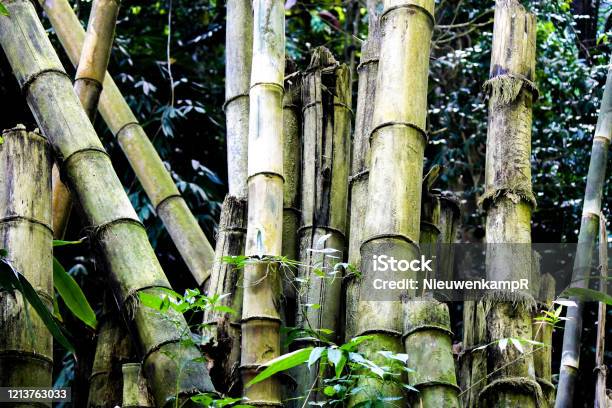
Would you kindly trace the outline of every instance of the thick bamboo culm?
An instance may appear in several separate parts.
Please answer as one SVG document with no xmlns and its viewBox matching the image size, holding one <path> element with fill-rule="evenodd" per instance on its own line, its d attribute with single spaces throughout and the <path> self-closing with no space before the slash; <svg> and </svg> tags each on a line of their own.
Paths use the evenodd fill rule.
<svg viewBox="0 0 612 408">
<path fill-rule="evenodd" d="M 597 334 L 595 352 L 595 370 L 597 374 L 595 393 L 595 401 L 594 408 L 609 408 L 606 384 L 607 386 L 607 369 L 604 358 L 605 354 L 607 304 L 603 302 L 598 302 Z M 608 252 L 608 234 L 606 226 L 606 219 L 603 214 L 600 214 L 599 233 L 599 273 L 600 271 L 599 290 L 606 294 L 608 285 L 608 271 L 609 267 Z"/>
<path fill-rule="evenodd" d="M 480 349 L 478 348 L 486 344 L 486 320 L 483 302 L 472 300 L 466 300 L 463 304 L 463 318 L 464 328 L 462 341 L 463 345 L 463 353 L 460 358 L 459 380 L 462 391 L 461 400 L 463 407 L 478 408 L 479 395 L 481 390 L 486 384 L 487 367 L 486 354 L 486 349 Z"/>
<path fill-rule="evenodd" d="M 149 391 L 146 380 L 143 373 L 142 367 L 140 363 L 127 363 L 122 365 L 122 372 L 123 376 L 122 385 L 122 408 L 154 408 L 155 406 Z"/>
<path fill-rule="evenodd" d="M 350 207 L 349 212 L 348 263 L 354 266 L 356 270 L 360 270 L 360 253 L 359 248 L 361 244 L 367 196 L 368 179 L 370 162 L 370 148 L 369 137 L 374 106 L 372 102 L 375 98 L 380 46 L 379 15 L 377 8 L 381 1 L 368 0 L 368 11 L 369 31 L 367 40 L 362 44 L 360 63 L 357 68 L 358 76 L 358 89 L 354 131 L 352 143 L 351 174 L 349 180 Z M 346 311 L 345 340 L 351 339 L 355 333 L 354 325 L 360 287 L 356 279 L 357 274 L 348 274 L 346 278 Z"/>
<path fill-rule="evenodd" d="M 303 147 L 301 188 L 302 224 L 299 230 L 299 256 L 300 266 L 298 276 L 300 280 L 296 327 L 315 330 L 326 329 L 333 332 L 322 336 L 327 340 L 337 342 L 343 338 L 341 331 L 342 290 L 342 270 L 334 268 L 344 257 L 347 206 L 350 147 L 350 89 L 348 67 L 337 62 L 329 50 L 319 46 L 313 52 L 310 64 L 304 75 L 302 92 L 303 108 Z M 299 396 L 310 395 L 311 400 L 319 400 L 322 395 L 318 391 L 309 392 L 310 387 L 322 388 L 317 381 L 319 377 L 318 364 L 310 368 L 302 365 L 296 372 Z M 298 347 L 315 346 L 317 342 L 302 342 Z M 318 252 L 323 250 L 334 250 L 334 253 Z M 308 304 L 318 304 L 320 307 L 309 307 Z"/>
<path fill-rule="evenodd" d="M 78 64 L 74 88 L 81 103 L 91 121 L 94 120 L 111 51 L 120 0 L 93 0 L 92 7 L 82 53 Z M 66 230 L 72 207 L 72 199 L 68 189 L 61 181 L 57 166 L 53 166 L 53 226 L 56 239 L 63 239 Z"/>
<path fill-rule="evenodd" d="M 301 216 L 300 192 L 302 147 L 301 110 L 302 106 L 301 97 L 302 82 L 300 73 L 296 71 L 293 63 L 288 60 L 286 64 L 285 92 L 283 98 L 283 162 L 285 183 L 284 185 L 282 255 L 291 260 L 298 260 L 298 230 L 300 226 Z M 296 284 L 297 269 L 288 267 L 281 271 L 284 298 L 283 307 L 283 317 L 285 326 L 295 326 Z"/>
<path fill-rule="evenodd" d="M 225 101 L 224 109 L 226 117 L 226 128 L 229 195 L 246 200 L 247 194 L 247 156 L 249 113 L 249 98 L 250 78 L 253 48 L 253 15 L 252 2 L 247 0 L 228 0 L 226 4 L 227 11 L 226 20 L 225 79 Z"/>
<path fill-rule="evenodd" d="M 402 337 L 403 323 L 401 296 L 383 301 L 371 300 L 371 283 L 375 273 L 373 266 L 373 256 L 383 254 L 399 259 L 415 259 L 419 252 L 418 243 L 420 227 L 421 182 L 423 170 L 423 159 L 426 140 L 425 125 L 427 109 L 427 85 L 429 61 L 429 48 L 434 23 L 433 14 L 434 0 L 418 1 L 385 0 L 381 20 L 381 30 L 382 34 L 376 91 L 370 138 L 371 166 L 369 176 L 365 219 L 362 244 L 360 248 L 362 280 L 355 316 L 346 317 L 355 320 L 354 330 L 356 335 L 370 335 L 374 337 L 360 348 L 367 358 L 380 361 L 377 351 L 385 349 L 395 352 L 403 351 Z M 363 382 L 363 391 L 351 399 L 351 406 L 362 400 L 376 390 L 384 395 L 399 397 L 404 393 L 398 387 L 388 384 L 380 391 L 381 384 L 374 381 Z M 394 278 L 398 279 L 415 277 L 394 272 Z"/>
<path fill-rule="evenodd" d="M 23 126 L 2 132 L 3 142 L 0 146 L 0 199 L 3 204 L 0 208 L 0 247 L 6 250 L 12 266 L 26 277 L 48 308 L 53 309 L 53 294 L 51 207 L 51 151 L 46 139 L 37 133 L 27 132 Z M 8 335 L 0 336 L 0 386 L 13 388 L 24 387 L 51 387 L 53 366 L 53 338 L 36 312 L 18 291 L 11 293 L 0 290 L 0 332 Z M 51 403 L 40 405 L 51 407 Z"/>
<path fill-rule="evenodd" d="M 486 240 L 487 244 L 486 267 L 487 279 L 493 281 L 531 279 L 533 266 L 531 243 L 531 213 L 535 205 L 531 184 L 531 138 L 532 104 L 537 95 L 535 84 L 536 20 L 517 0 L 498 0 L 496 4 L 490 75 L 485 87 L 489 95 L 489 112 L 485 174 L 485 191 L 480 202 L 486 212 Z M 487 347 L 488 363 L 488 383 L 481 391 L 479 397 L 481 406 L 510 407 L 536 407 L 543 403 L 542 391 L 535 378 L 532 344 L 524 344 L 524 353 L 514 347 Z M 531 292 L 496 291 L 487 294 L 484 300 L 488 342 L 494 342 L 503 338 L 532 338 L 531 312 L 536 303 Z"/>
<path fill-rule="evenodd" d="M 99 324 L 97 334 L 96 348 L 89 383 L 88 408 L 102 408 L 120 406 L 122 401 L 122 380 L 123 376 L 121 370 L 122 362 L 133 361 L 138 356 L 123 321 L 110 294 L 106 291 L 104 300 L 103 313 L 98 320 Z"/>
<path fill-rule="evenodd" d="M 0 19 L 0 42 L 38 125 L 54 147 L 67 183 L 83 211 L 85 224 L 90 226 L 92 239 L 104 262 L 117 303 L 126 316 L 135 326 L 144 355 L 143 367 L 152 387 L 157 406 L 164 407 L 172 405 L 177 394 L 181 400 L 188 399 L 192 393 L 213 391 L 205 364 L 195 360 L 200 357 L 199 349 L 181 344 L 181 339 L 190 331 L 183 316 L 171 311 L 164 315 L 137 302 L 139 292 L 164 297 L 161 289 L 170 287 L 139 220 L 113 168 L 110 160 L 72 89 L 71 81 L 65 72 L 37 16 L 33 4 L 25 0 L 16 0 L 4 3 L 12 17 Z M 185 365 L 180 373 L 176 369 L 177 359 Z"/>
<path fill-rule="evenodd" d="M 533 355 L 535 372 L 536 379 L 542 390 L 545 401 L 550 406 L 554 406 L 555 388 L 552 382 L 552 347 L 549 347 L 552 343 L 553 327 L 548 323 L 536 320 L 533 320 L 533 340 L 549 346 L 535 346 Z M 550 311 L 555 297 L 555 288 L 556 282 L 552 275 L 546 273 L 540 276 L 540 281 L 538 309 L 534 317 L 544 316 L 543 311 Z"/>
<path fill-rule="evenodd" d="M 283 193 L 283 137 L 282 106 L 285 60 L 285 35 L 284 4 L 282 0 L 254 0 L 253 5 L 254 12 L 253 37 L 253 54 L 250 92 L 248 158 L 248 217 L 245 253 L 250 258 L 244 269 L 244 287 L 242 327 L 241 374 L 245 385 L 255 376 L 261 365 L 280 355 L 280 324 L 281 282 L 277 263 L 273 258 L 282 254 Z M 282 406 L 280 381 L 275 376 L 245 389 L 243 395 L 248 398 L 247 404 L 255 406 L 272 407 Z"/>
<path fill-rule="evenodd" d="M 213 295 L 226 295 L 219 301 L 223 305 L 234 309 L 235 314 L 216 311 L 206 311 L 204 315 L 205 333 L 206 348 L 214 363 L 211 369 L 211 376 L 214 384 L 218 391 L 237 396 L 242 392 L 239 372 L 240 356 L 240 321 L 242 313 L 243 289 L 243 270 L 235 265 L 224 261 L 223 257 L 239 256 L 244 254 L 246 228 L 247 204 L 245 200 L 228 194 L 224 201 L 219 223 L 215 259 L 208 285 L 208 294 Z"/>
<path fill-rule="evenodd" d="M 589 287 L 585 279 L 592 266 L 592 259 L 598 232 L 602 198 L 605 181 L 609 146 L 612 138 L 612 67 L 609 67 L 594 136 L 586 184 L 576 257 L 574 261 L 572 278 L 573 286 L 578 287 Z M 576 307 L 569 307 L 566 312 L 567 320 L 565 322 L 559 379 L 555 404 L 555 408 L 569 408 L 573 407 L 574 389 L 579 367 L 582 327 L 582 316 L 585 305 L 581 299 L 575 298 Z"/>
<path fill-rule="evenodd" d="M 192 274 L 198 285 L 202 285 L 208 277 L 214 261 L 214 251 L 194 216 L 179 192 L 164 164 L 110 75 L 107 72 L 103 84 L 103 91 L 100 97 L 99 110 L 108 127 L 116 137 L 131 166 L 182 257 Z M 39 0 L 66 52 L 73 64 L 78 63 L 86 34 L 67 0 Z"/>
</svg>

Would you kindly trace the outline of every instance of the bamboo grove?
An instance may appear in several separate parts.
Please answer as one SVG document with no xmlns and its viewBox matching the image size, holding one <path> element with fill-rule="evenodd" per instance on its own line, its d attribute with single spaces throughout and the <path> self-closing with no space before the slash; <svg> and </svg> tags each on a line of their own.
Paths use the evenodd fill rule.
<svg viewBox="0 0 612 408">
<path fill-rule="evenodd" d="M 447 169 L 437 165 L 425 167 L 430 139 L 428 96 L 432 89 L 431 62 L 432 41 L 438 28 L 434 0 L 366 0 L 361 14 L 367 18 L 368 36 L 360 45 L 358 66 L 322 46 L 312 46 L 307 65 L 292 61 L 286 44 L 288 3 L 278 0 L 228 0 L 225 4 L 225 133 L 228 192 L 223 202 L 214 241 L 207 238 L 156 149 L 107 69 L 122 9 L 119 0 L 93 0 L 86 32 L 68 0 L 38 0 L 41 14 L 30 0 L 0 0 L 0 44 L 37 127 L 19 124 L 2 132 L 0 147 L 0 388 L 52 388 L 55 345 L 75 354 L 73 406 L 102 407 L 309 407 L 572 407 L 580 365 L 584 308 L 587 300 L 599 300 L 596 353 L 596 399 L 584 406 L 611 407 L 606 390 L 606 333 L 608 257 L 604 194 L 607 154 L 612 134 L 612 71 L 608 72 L 592 144 L 577 245 L 565 289 L 547 267 L 544 253 L 533 248 L 532 219 L 539 197 L 532 184 L 532 131 L 539 94 L 536 64 L 538 29 L 537 17 L 517 0 L 495 0 L 488 79 L 482 86 L 488 117 L 479 208 L 484 218 L 483 277 L 490 281 L 530 281 L 529 290 L 489 290 L 474 298 L 456 299 L 422 287 L 391 287 L 378 293 L 380 255 L 420 267 L 386 271 L 396 281 L 464 279 L 476 266 L 455 260 L 464 243 L 458 235 L 465 209 L 455 193 L 439 189 Z M 171 268 L 163 268 L 94 125 L 97 111 L 114 137 L 197 285 L 181 293 L 172 289 Z M 66 235 L 68 222 L 79 223 L 96 265 L 94 273 L 104 282 L 102 308 L 90 316 L 89 330 L 95 331 L 95 346 L 87 352 L 75 348 L 59 316 L 57 298 L 62 298 L 77 318 L 87 323 L 88 301 L 54 256 L 54 247 L 73 244 Z M 46 15 L 77 75 L 70 78 L 40 19 Z M 52 406 L 50 401 L 21 401 L 10 406 Z"/>
</svg>

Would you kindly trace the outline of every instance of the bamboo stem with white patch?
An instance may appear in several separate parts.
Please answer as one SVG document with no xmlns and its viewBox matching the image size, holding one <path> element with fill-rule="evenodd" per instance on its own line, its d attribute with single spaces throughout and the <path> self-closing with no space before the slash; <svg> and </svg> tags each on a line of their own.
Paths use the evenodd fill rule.
<svg viewBox="0 0 612 408">
<path fill-rule="evenodd" d="M 348 67 L 337 62 L 329 50 L 319 46 L 313 53 L 309 67 L 303 78 L 303 148 L 301 194 L 302 212 L 302 224 L 299 230 L 299 259 L 301 266 L 298 273 L 300 283 L 296 327 L 318 331 L 322 329 L 332 331 L 329 335 L 319 334 L 327 340 L 336 342 L 344 336 L 340 333 L 342 304 L 341 297 L 342 270 L 334 268 L 344 257 L 348 188 L 347 182 L 349 170 L 348 166 L 350 150 L 350 92 Z M 305 396 L 312 385 L 320 389 L 318 364 L 312 367 L 301 366 L 296 372 L 299 396 Z M 323 395 L 312 391 L 309 399 L 318 400 Z M 307 341 L 299 343 L 299 347 L 305 347 L 319 343 Z M 309 307 L 313 303 L 319 307 Z"/>
<path fill-rule="evenodd" d="M 606 171 L 608 156 L 608 151 L 612 137 L 612 67 L 609 67 L 608 73 L 600 108 L 597 124 L 594 135 L 586 184 L 576 257 L 574 261 L 572 278 L 573 286 L 580 288 L 588 287 L 586 279 L 593 263 L 593 254 L 599 228 L 599 221 L 603 191 L 606 178 Z M 571 408 L 573 404 L 574 390 L 579 367 L 584 301 L 578 298 L 573 298 L 578 306 L 567 308 L 565 322 L 559 379 L 555 404 L 555 408 Z"/>
<path fill-rule="evenodd" d="M 485 174 L 485 190 L 480 203 L 486 211 L 486 240 L 487 244 L 486 267 L 487 279 L 491 281 L 530 279 L 532 275 L 531 214 L 535 204 L 531 183 L 531 138 L 532 104 L 537 95 L 535 83 L 536 19 L 516 0 L 498 0 L 496 4 L 490 75 L 485 87 L 489 95 L 489 114 Z M 487 348 L 489 376 L 489 382 L 480 392 L 480 405 L 487 407 L 536 407 L 542 403 L 542 391 L 535 378 L 534 363 L 531 344 L 523 344 L 524 352 L 511 344 L 504 349 L 494 344 Z M 487 316 L 487 334 L 489 343 L 503 338 L 532 339 L 531 311 L 535 304 L 534 296 L 529 292 L 496 291 L 485 295 L 484 303 Z"/>
<path fill-rule="evenodd" d="M 182 344 L 183 337 L 189 334 L 189 329 L 183 316 L 171 309 L 164 314 L 143 305 L 138 301 L 139 292 L 161 297 L 165 295 L 162 289 L 170 286 L 148 240 L 146 231 L 137 216 L 113 168 L 110 160 L 72 88 L 71 81 L 64 70 L 51 44 L 31 2 L 24 0 L 3 1 L 11 16 L 0 17 L 0 42 L 30 108 L 41 130 L 49 139 L 54 148 L 67 183 L 84 212 L 83 222 L 90 228 L 92 241 L 104 262 L 117 303 L 128 319 L 135 326 L 143 354 L 143 368 L 152 387 L 157 406 L 166 407 L 173 405 L 177 397 L 182 401 L 188 400 L 193 393 L 214 391 L 205 364 L 199 361 L 200 353 L 196 347 Z M 178 370 L 177 363 L 183 364 L 182 370 Z"/>
<path fill-rule="evenodd" d="M 253 41 L 253 55 L 250 92 L 248 158 L 248 218 L 245 254 L 250 258 L 244 269 L 244 291 L 242 321 L 242 343 L 241 366 L 242 380 L 245 385 L 256 375 L 261 365 L 280 355 L 280 312 L 281 282 L 277 263 L 274 258 L 282 254 L 283 192 L 283 137 L 282 106 L 285 60 L 285 17 L 284 3 L 280 0 L 255 0 L 253 4 L 254 14 Z M 280 381 L 275 376 L 244 389 L 243 395 L 249 399 L 246 403 L 254 406 L 273 407 L 282 406 Z"/>
<path fill-rule="evenodd" d="M 429 50 L 434 22 L 433 16 L 434 4 L 432 0 L 407 1 L 401 0 L 386 0 L 381 18 L 381 30 L 382 34 L 376 91 L 370 138 L 371 166 L 369 174 L 365 221 L 361 248 L 361 278 L 359 300 L 356 309 L 354 330 L 356 335 L 370 335 L 374 337 L 359 348 L 367 357 L 380 362 L 379 350 L 403 351 L 402 336 L 403 332 L 402 293 L 385 293 L 388 299 L 381 301 L 372 300 L 374 293 L 373 279 L 377 279 L 372 257 L 382 254 L 404 260 L 417 259 L 419 252 L 418 244 L 420 227 L 421 187 L 424 151 L 426 140 L 425 126 L 427 107 L 427 85 L 429 61 Z M 362 381 L 363 391 L 354 396 L 349 405 L 353 406 L 375 391 L 389 397 L 401 397 L 404 391 L 392 384 L 384 384 L 383 389 L 377 380 Z M 411 273 L 393 272 L 395 279 L 414 278 Z"/>
<path fill-rule="evenodd" d="M 207 280 L 214 261 L 214 250 L 204 234 L 198 222 L 184 200 L 159 155 L 113 80 L 107 71 L 104 80 L 98 108 L 109 129 L 116 137 L 132 168 L 161 220 L 198 285 L 202 285 Z M 85 32 L 67 0 L 39 0 L 71 62 L 76 65 L 79 60 L 85 37 Z"/>
<path fill-rule="evenodd" d="M 0 144 L 0 235 L 0 247 L 8 252 L 6 257 L 17 271 L 24 275 L 50 310 L 53 308 L 53 293 L 51 207 L 51 152 L 47 140 L 37 133 L 26 131 L 24 126 L 2 132 L 4 142 Z M 53 338 L 36 312 L 19 292 L 7 292 L 0 289 L 0 340 L 0 386 L 13 388 L 24 387 L 51 387 L 53 366 Z"/>
</svg>

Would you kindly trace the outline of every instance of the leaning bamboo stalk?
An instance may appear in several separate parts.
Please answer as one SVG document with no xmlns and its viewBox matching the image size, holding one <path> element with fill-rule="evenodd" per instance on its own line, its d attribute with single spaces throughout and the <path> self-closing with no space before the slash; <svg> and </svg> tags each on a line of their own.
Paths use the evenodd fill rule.
<svg viewBox="0 0 612 408">
<path fill-rule="evenodd" d="M 579 233 L 576 257 L 574 261 L 572 278 L 573 286 L 583 288 L 588 286 L 586 279 L 591 268 L 601 209 L 601 204 L 605 179 L 609 145 L 612 138 L 612 67 L 609 67 L 608 73 L 601 104 L 596 128 L 594 136 L 586 184 L 581 223 Z M 578 298 L 574 298 L 577 306 L 567 308 L 562 350 L 561 361 L 555 408 L 572 408 L 576 377 L 578 373 L 580 354 L 582 327 L 582 316 L 584 308 L 584 302 Z"/>
<path fill-rule="evenodd" d="M 536 19 L 516 0 L 498 0 L 496 4 L 490 75 L 485 87 L 489 94 L 489 114 L 485 176 L 485 190 L 480 202 L 486 212 L 486 240 L 487 244 L 486 265 L 487 279 L 493 281 L 528 279 L 532 277 L 531 213 L 536 203 L 532 192 L 530 163 L 531 141 L 532 104 L 537 92 L 535 84 Z M 534 364 L 531 344 L 524 344 L 524 352 L 511 345 L 503 349 L 495 345 L 487 348 L 489 375 L 489 383 L 480 391 L 480 404 L 485 406 L 510 407 L 520 406 L 535 407 L 542 403 L 542 391 L 535 378 Z M 484 301 L 487 314 L 487 333 L 489 341 L 496 341 L 503 338 L 532 338 L 531 312 L 536 303 L 531 292 L 501 291 L 487 293 Z"/>
<path fill-rule="evenodd" d="M 283 190 L 283 140 L 282 105 L 285 57 L 284 14 L 284 3 L 280 0 L 254 0 L 253 54 L 250 91 L 248 161 L 248 217 L 245 253 L 250 259 L 244 270 L 244 291 L 242 321 L 242 341 L 241 370 L 243 383 L 247 384 L 256 374 L 261 365 L 280 355 L 280 299 L 281 285 L 277 262 L 273 258 L 282 254 Z M 281 388 L 278 378 L 273 377 L 245 389 L 244 396 L 248 398 L 247 404 L 269 407 L 281 406 Z"/>
<path fill-rule="evenodd" d="M 99 110 L 111 132 L 115 135 L 131 166 L 182 257 L 199 286 L 209 277 L 209 271 L 214 261 L 214 251 L 194 216 L 179 192 L 163 162 L 110 75 L 107 72 L 103 82 L 103 91 L 100 97 Z M 39 0 L 73 65 L 78 63 L 84 41 L 85 33 L 67 0 Z"/>
<path fill-rule="evenodd" d="M 78 65 L 74 86 L 75 91 L 85 111 L 92 122 L 94 120 L 111 51 L 120 0 L 93 0 L 92 7 L 83 48 Z M 54 165 L 53 172 L 53 223 L 55 238 L 62 239 L 66 230 L 72 206 L 72 199 L 66 186 L 61 182 L 58 168 Z"/>
<path fill-rule="evenodd" d="M 356 313 L 355 335 L 369 334 L 373 338 L 360 348 L 367 358 L 379 359 L 376 355 L 378 350 L 386 349 L 398 353 L 403 349 L 402 339 L 403 325 L 401 293 L 385 293 L 385 301 L 377 301 L 373 299 L 375 272 L 373 262 L 374 256 L 384 254 L 399 259 L 409 260 L 418 258 L 418 248 L 423 160 L 426 139 L 425 126 L 427 107 L 427 83 L 429 60 L 429 47 L 434 23 L 433 16 L 434 2 L 430 0 L 424 1 L 406 1 L 386 0 L 381 18 L 381 30 L 384 34 L 381 41 L 378 75 L 370 141 L 371 160 L 363 237 L 360 249 L 362 279 Z M 362 400 L 381 385 L 373 380 L 363 384 L 363 391 L 352 399 L 351 406 Z M 399 397 L 403 394 L 399 387 L 389 384 L 382 391 L 383 395 Z M 393 272 L 395 279 L 414 278 L 411 273 Z"/>
<path fill-rule="evenodd" d="M 609 407 L 606 387 L 607 375 L 607 368 L 604 361 L 605 349 L 606 322 L 607 304 L 603 302 L 598 302 L 598 309 L 597 332 L 595 360 L 595 369 L 597 373 L 597 377 L 595 391 L 595 408 L 605 408 Z M 600 273 L 599 290 L 605 293 L 607 288 L 608 280 L 608 270 L 609 266 L 608 259 L 608 233 L 606 227 L 606 219 L 603 214 L 600 214 L 599 233 L 599 267 Z"/>
<path fill-rule="evenodd" d="M 0 146 L 0 237 L 0 247 L 8 252 L 7 258 L 15 269 L 26 277 L 48 308 L 52 311 L 53 295 L 51 207 L 51 155 L 47 140 L 37 133 L 27 132 L 23 126 L 2 133 L 4 141 Z M 53 366 L 53 339 L 41 319 L 20 293 L 11 293 L 0 290 L 0 332 L 4 334 L 0 338 L 0 386 L 13 388 L 26 387 L 51 387 Z"/>
<path fill-rule="evenodd" d="M 104 260 L 104 266 L 109 273 L 114 295 L 121 310 L 135 326 L 144 355 L 143 366 L 152 387 L 157 405 L 161 407 L 172 405 L 177 397 L 182 401 L 194 393 L 213 391 L 205 364 L 196 360 L 201 355 L 196 347 L 181 344 L 181 340 L 190 332 L 183 316 L 171 310 L 164 315 L 137 302 L 140 293 L 163 297 L 163 288 L 171 288 L 148 240 L 147 235 L 114 171 L 110 160 L 72 89 L 70 78 L 66 74 L 30 2 L 25 0 L 3 2 L 11 16 L 0 18 L 0 42 L 38 125 L 49 139 L 60 159 L 67 183 L 83 210 L 85 223 L 90 226 L 92 241 Z M 178 370 L 177 362 L 183 364 L 182 370 Z"/>
<path fill-rule="evenodd" d="M 242 314 L 243 280 L 243 273 L 242 269 L 223 258 L 244 255 L 246 227 L 247 204 L 245 200 L 228 194 L 224 200 L 218 230 L 215 259 L 209 281 L 208 294 L 222 296 L 220 304 L 231 308 L 235 313 L 230 313 L 214 310 L 206 311 L 203 320 L 206 325 L 204 329 L 206 348 L 213 361 L 211 376 L 218 391 L 234 395 L 239 395 L 242 389 L 238 370 L 240 359 L 240 319 Z"/>
<path fill-rule="evenodd" d="M 298 273 L 300 283 L 296 327 L 317 331 L 321 329 L 332 330 L 331 334 L 322 336 L 328 340 L 336 342 L 343 337 L 340 332 L 342 303 L 341 296 L 342 270 L 335 267 L 344 257 L 348 187 L 347 183 L 350 140 L 350 93 L 348 67 L 338 63 L 327 48 L 319 47 L 312 54 L 311 61 L 303 80 L 303 151 L 301 193 L 302 213 L 302 224 L 299 230 L 299 259 L 301 266 Z M 302 365 L 296 372 L 299 396 L 309 395 L 311 400 L 319 400 L 322 394 L 308 391 L 313 385 L 320 389 L 318 364 L 311 368 Z M 300 346 L 318 345 L 316 341 L 301 342 Z M 308 307 L 316 303 L 319 307 Z"/>
<path fill-rule="evenodd" d="M 374 106 L 372 102 L 375 98 L 380 44 L 380 35 L 378 19 L 380 13 L 376 13 L 375 2 L 369 1 L 368 6 L 369 31 L 367 40 L 362 44 L 360 63 L 357 68 L 358 76 L 358 90 L 354 132 L 352 144 L 351 173 L 349 180 L 350 207 L 349 212 L 350 218 L 348 242 L 348 263 L 354 266 L 356 270 L 360 271 L 360 253 L 359 248 L 361 244 L 365 214 L 370 162 L 370 148 L 369 137 Z M 355 273 L 346 275 L 346 321 L 345 336 L 347 341 L 355 335 L 355 321 L 360 285 Z"/>
</svg>

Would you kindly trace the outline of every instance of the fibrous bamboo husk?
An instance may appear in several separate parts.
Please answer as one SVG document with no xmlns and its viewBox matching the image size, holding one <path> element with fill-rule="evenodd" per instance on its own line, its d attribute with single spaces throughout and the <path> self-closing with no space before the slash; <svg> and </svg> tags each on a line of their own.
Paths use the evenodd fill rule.
<svg viewBox="0 0 612 408">
<path fill-rule="evenodd" d="M 194 393 L 214 391 L 205 364 L 199 361 L 200 353 L 196 347 L 185 345 L 180 341 L 190 332 L 184 317 L 171 309 L 164 314 L 140 304 L 137 297 L 140 292 L 162 297 L 165 293 L 160 289 L 170 287 L 150 244 L 147 235 L 113 169 L 112 164 L 74 92 L 70 80 L 61 65 L 31 3 L 24 0 L 5 2 L 11 18 L 0 18 L 0 42 L 22 90 L 38 124 L 53 146 L 61 164 L 60 168 L 70 189 L 79 201 L 84 214 L 83 222 L 90 227 L 91 237 L 104 262 L 117 303 L 135 327 L 144 356 L 143 366 L 153 391 L 157 405 L 163 407 L 172 405 L 177 395 L 182 402 Z M 179 372 L 178 363 L 183 365 Z"/>
<path fill-rule="evenodd" d="M 53 294 L 51 207 L 51 154 L 47 140 L 37 133 L 27 132 L 23 126 L 2 132 L 4 142 L 0 144 L 0 236 L 0 247 L 8 252 L 6 258 L 19 273 L 23 274 L 49 309 L 53 309 Z M 34 388 L 51 387 L 53 367 L 53 338 L 36 312 L 19 292 L 7 292 L 0 289 L 0 374 L 0 386 L 13 388 L 26 387 Z M 52 406 L 48 403 L 39 406 Z"/>
<path fill-rule="evenodd" d="M 179 192 L 163 162 L 110 75 L 107 72 L 103 82 L 103 90 L 99 102 L 99 110 L 109 129 L 116 137 L 130 164 L 147 195 L 198 285 L 202 285 L 208 278 L 214 259 L 214 250 L 207 239 L 194 216 Z M 67 0 L 39 0 L 73 65 L 78 63 L 85 37 L 85 33 Z"/>
</svg>

